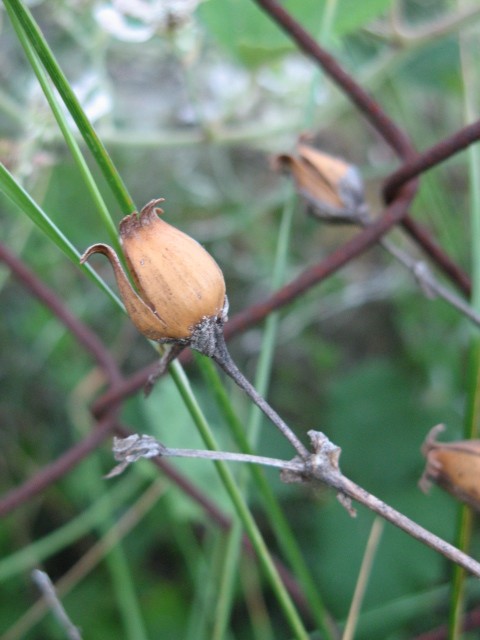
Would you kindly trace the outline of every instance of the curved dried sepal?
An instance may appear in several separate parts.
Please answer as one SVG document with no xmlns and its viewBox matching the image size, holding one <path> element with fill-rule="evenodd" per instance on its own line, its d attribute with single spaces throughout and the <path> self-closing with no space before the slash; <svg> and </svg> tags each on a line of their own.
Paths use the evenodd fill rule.
<svg viewBox="0 0 480 640">
<path fill-rule="evenodd" d="M 157 315 L 148 306 L 133 289 L 123 269 L 119 259 L 115 251 L 109 246 L 101 242 L 90 247 L 85 251 L 80 260 L 82 264 L 88 260 L 90 256 L 96 253 L 100 253 L 106 256 L 112 265 L 121 297 L 125 305 L 128 314 L 136 328 L 148 338 L 154 340 L 164 340 L 168 338 L 165 322 Z"/>
<path fill-rule="evenodd" d="M 143 206 L 140 212 L 139 216 L 152 214 L 150 213 L 154 212 L 159 215 L 164 213 L 163 209 L 157 206 L 160 203 L 165 202 L 165 198 L 158 198 L 151 200 Z"/>
</svg>

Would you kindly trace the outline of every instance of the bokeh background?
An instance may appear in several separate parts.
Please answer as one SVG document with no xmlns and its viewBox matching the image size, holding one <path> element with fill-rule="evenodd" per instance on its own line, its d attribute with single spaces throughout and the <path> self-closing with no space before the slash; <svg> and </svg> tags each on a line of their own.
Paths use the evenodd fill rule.
<svg viewBox="0 0 480 640">
<path fill-rule="evenodd" d="M 203 2 L 50 0 L 28 3 L 51 48 L 119 170 L 138 207 L 153 198 L 164 197 L 165 218 L 207 246 L 225 272 L 232 315 L 265 298 L 279 284 L 272 281 L 280 227 L 288 224 L 288 247 L 281 277 L 285 283 L 344 243 L 356 231 L 341 225 L 330 226 L 309 217 L 287 178 L 272 169 L 274 154 L 292 151 L 300 134 L 309 133 L 317 147 L 357 165 L 365 180 L 367 201 L 374 216 L 381 210 L 381 179 L 398 165 L 390 149 L 350 103 L 250 0 L 207 0 Z M 304 441 L 307 429 L 320 429 L 342 448 L 341 467 L 346 475 L 435 533 L 453 540 L 458 504 L 435 487 L 427 497 L 416 486 L 425 464 L 419 449 L 430 427 L 444 421 L 448 440 L 461 437 L 476 369 L 473 357 L 476 329 L 443 301 L 426 297 L 410 274 L 380 247 L 370 250 L 277 314 L 267 398 Z M 90 569 L 76 574 L 62 602 L 86 638 L 140 637 L 130 630 L 123 591 L 134 593 L 145 638 L 210 638 L 226 539 L 198 507 L 147 462 L 140 462 L 114 481 L 104 479 L 114 462 L 107 443 L 59 482 L 7 517 L 0 528 L 0 627 L 11 638 L 65 638 L 50 614 L 14 630 L 38 597 L 28 571 L 41 564 L 55 581 L 97 550 Z M 298 0 L 284 4 L 406 131 L 420 151 L 461 127 L 479 87 L 473 71 L 480 13 L 474 2 L 373 0 L 326 2 Z M 26 480 L 92 429 L 88 407 L 101 390 L 102 379 L 67 330 L 0 267 L 0 487 L 3 493 Z M 0 153 L 6 166 L 79 250 L 108 238 L 7 17 L 2 10 L 0 48 Z M 407 638 L 446 621 L 451 566 L 443 558 L 386 524 L 376 554 L 358 626 L 358 638 Z M 281 483 L 276 472 L 265 471 L 303 551 L 323 601 L 339 623 L 347 614 L 374 516 L 362 508 L 353 520 L 330 493 Z M 0 193 L 1 238 L 104 342 L 127 375 L 153 361 L 156 354 L 111 301 Z M 463 269 L 469 271 L 475 246 L 469 156 L 464 152 L 423 176 L 412 211 Z M 290 633 L 256 561 L 241 558 L 227 638 L 290 638 Z M 203 446 L 174 384 L 166 377 L 146 402 L 140 393 L 124 402 L 122 418 L 134 431 L 153 434 L 171 447 Z M 210 462 L 179 461 L 174 464 L 228 514 L 233 510 Z M 265 340 L 264 323 L 233 339 L 230 349 L 241 369 L 254 381 Z M 195 363 L 186 369 L 190 382 L 222 446 L 234 448 L 210 388 Z M 291 451 L 272 426 L 262 418 L 258 452 L 275 457 L 291 457 Z M 258 418 L 244 394 L 225 381 L 234 408 L 245 425 Z M 274 528 L 251 490 L 250 505 L 274 552 Z M 112 551 L 106 541 L 127 511 L 135 522 Z M 122 216 L 93 162 L 89 163 L 117 223 Z M 397 229 L 390 238 L 413 256 L 418 251 Z M 110 266 L 99 258 L 93 266 L 114 287 Z M 158 490 L 144 514 L 138 504 L 152 485 Z M 471 584 L 467 598 L 478 596 L 478 586 Z M 472 554 L 479 549 L 474 535 Z M 241 466 L 231 468 L 241 478 Z"/>
</svg>

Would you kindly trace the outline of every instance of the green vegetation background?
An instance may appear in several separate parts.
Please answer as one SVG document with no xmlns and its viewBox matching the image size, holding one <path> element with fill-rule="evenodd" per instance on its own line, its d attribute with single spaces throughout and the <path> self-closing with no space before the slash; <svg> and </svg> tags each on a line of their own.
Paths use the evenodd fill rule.
<svg viewBox="0 0 480 640">
<path fill-rule="evenodd" d="M 224 269 L 232 315 L 270 293 L 279 229 L 289 211 L 293 211 L 283 277 L 285 282 L 344 242 L 353 231 L 318 223 L 307 216 L 285 178 L 272 171 L 270 157 L 292 149 L 298 135 L 308 129 L 322 148 L 360 166 L 373 212 L 379 210 L 378 190 L 382 177 L 396 166 L 395 158 L 357 112 L 249 0 L 207 0 L 183 23 L 168 31 L 158 18 L 127 20 L 121 32 L 109 33 L 102 22 L 97 2 L 41 2 L 31 8 L 58 60 L 105 144 L 139 208 L 151 198 L 165 197 L 165 218 L 203 242 Z M 431 425 L 446 422 L 449 439 L 461 437 L 468 403 L 468 371 L 473 332 L 468 322 L 440 301 L 425 298 L 412 277 L 379 248 L 369 252 L 278 314 L 268 399 L 302 438 L 312 428 L 325 432 L 342 450 L 343 473 L 435 533 L 453 541 L 457 505 L 436 488 L 427 498 L 416 486 L 424 465 L 419 448 Z M 225 536 L 170 481 L 160 479 L 157 497 L 121 543 L 122 562 L 116 565 L 108 553 L 61 600 L 86 638 L 136 638 L 140 627 L 146 638 L 210 638 L 227 544 Z M 328 3 L 297 0 L 285 3 L 423 149 L 461 126 L 468 93 L 463 82 L 469 60 L 460 56 L 459 27 L 396 43 L 383 32 L 394 5 L 401 4 L 403 21 L 410 29 L 431 27 L 442 14 L 454 18 L 461 9 L 455 3 L 373 0 Z M 90 360 L 55 318 L 11 279 L 3 266 L 0 271 L 0 381 L 0 487 L 3 493 L 21 483 L 90 431 L 88 407 L 100 387 Z M 148 489 L 157 476 L 148 462 L 140 462 L 115 481 L 102 478 L 114 464 L 107 444 L 65 478 L 4 520 L 0 529 L 0 632 L 9 629 L 37 599 L 28 571 L 39 562 L 55 580 L 80 560 Z M 37 85 L 7 16 L 2 12 L 0 126 L 3 162 L 78 250 L 109 238 Z M 356 638 L 405 638 L 446 621 L 450 567 L 440 556 L 387 525 L 376 552 Z M 281 483 L 276 472 L 265 473 L 295 534 L 325 605 L 339 623 L 346 618 L 373 519 L 362 507 L 353 520 L 332 496 Z M 6 198 L 1 199 L 2 240 L 101 337 L 127 374 L 153 360 L 154 352 L 107 297 Z M 465 270 L 469 269 L 472 247 L 467 155 L 463 154 L 423 177 L 414 212 Z M 241 557 L 226 638 L 292 637 L 257 563 Z M 153 434 L 170 446 L 203 446 L 176 387 L 165 378 L 146 402 L 140 394 L 126 402 L 122 419 L 135 431 Z M 208 384 L 195 363 L 186 372 L 214 433 L 225 449 L 235 448 Z M 210 462 L 182 461 L 174 464 L 228 513 L 233 510 Z M 232 353 L 250 379 L 254 379 L 264 337 L 263 324 L 232 341 Z M 257 451 L 276 457 L 291 457 L 291 450 L 264 419 Z M 49 615 L 19 637 L 32 639 L 65 637 Z M 273 552 L 275 523 L 267 520 L 254 490 L 249 491 L 250 506 Z M 253 418 L 249 401 L 226 382 L 233 407 L 246 426 Z M 122 214 L 93 162 L 88 161 L 116 224 Z M 72 534 L 42 553 L 34 544 L 73 524 Z M 141 619 L 136 631 L 121 593 L 131 588 Z M 94 268 L 114 287 L 108 264 L 97 260 Z M 144 26 L 153 28 L 151 36 L 136 42 Z M 414 251 L 396 231 L 394 240 Z M 231 467 L 241 481 L 241 468 Z"/>
</svg>

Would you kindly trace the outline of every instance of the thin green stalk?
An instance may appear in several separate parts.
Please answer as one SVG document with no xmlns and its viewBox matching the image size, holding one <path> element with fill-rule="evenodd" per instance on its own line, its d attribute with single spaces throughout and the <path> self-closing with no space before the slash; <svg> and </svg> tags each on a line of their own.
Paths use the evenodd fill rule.
<svg viewBox="0 0 480 640">
<path fill-rule="evenodd" d="M 220 640 L 228 627 L 237 575 L 237 567 L 241 551 L 241 525 L 237 520 L 233 525 L 225 560 L 225 565 L 222 575 L 217 609 L 215 633 L 213 640 Z M 257 369 L 257 373 L 254 385 L 261 395 L 266 395 L 270 376 L 278 324 L 278 314 L 271 314 L 267 320 Z M 293 199 L 289 198 L 283 212 L 278 238 L 276 256 L 274 263 L 272 286 L 273 290 L 280 287 L 283 282 L 288 251 L 289 238 L 294 208 Z M 246 430 L 248 434 L 249 450 L 254 450 L 259 436 L 262 415 L 258 407 L 252 405 L 250 416 Z M 248 501 L 248 479 L 251 469 L 245 469 L 240 484 L 244 499 Z"/>
<path fill-rule="evenodd" d="M 479 241 L 480 235 L 480 186 L 478 177 L 480 174 L 480 150 L 477 145 L 471 145 L 468 150 L 470 186 L 471 192 L 471 238 L 472 266 L 471 270 L 472 284 L 472 306 L 478 314 L 480 311 L 480 245 Z M 478 112 L 472 117 L 472 121 L 478 118 Z M 478 335 L 477 331 L 474 335 Z"/>
<path fill-rule="evenodd" d="M 470 350 L 470 361 L 468 375 L 467 403 L 464 434 L 466 439 L 478 437 L 478 433 L 480 422 L 480 338 L 473 338 Z M 454 564 L 453 572 L 449 622 L 449 639 L 458 640 L 462 637 L 462 622 L 465 604 L 466 583 L 467 577 L 465 570 Z M 473 516 L 470 508 L 464 505 L 459 508 L 457 523 L 457 530 L 455 544 L 460 550 L 468 553 L 472 534 Z"/>
<path fill-rule="evenodd" d="M 88 460 L 88 469 L 83 466 L 80 471 L 84 470 L 81 480 L 84 492 L 94 501 L 100 496 L 106 496 L 106 500 L 101 502 L 102 509 L 97 520 L 97 530 L 100 538 L 112 537 L 114 542 L 109 552 L 105 557 L 105 561 L 110 573 L 110 581 L 124 629 L 124 635 L 129 640 L 147 640 L 147 634 L 137 593 L 137 586 L 133 578 L 129 560 L 126 554 L 124 541 L 118 532 L 117 519 L 112 502 L 109 498 L 105 482 L 104 474 L 99 453 L 94 453 Z M 69 411 L 72 422 L 83 437 L 91 427 L 91 419 L 85 404 L 78 402 L 78 398 L 74 395 L 70 398 Z"/>
<path fill-rule="evenodd" d="M 235 517 L 228 535 L 218 592 L 218 597 L 215 609 L 214 621 L 214 626 L 211 640 L 223 640 L 226 634 L 231 614 L 232 605 L 234 600 L 234 590 L 238 576 L 239 556 L 238 550 L 241 546 L 243 528 L 240 520 Z"/>
<path fill-rule="evenodd" d="M 342 637 L 342 640 L 354 640 L 355 635 L 362 603 L 371 573 L 373 563 L 384 528 L 385 521 L 378 516 L 374 520 L 372 526 L 359 573 L 354 593 Z"/>
<path fill-rule="evenodd" d="M 16 552 L 0 560 L 0 583 L 14 576 L 28 571 L 81 538 L 95 526 L 104 510 L 106 501 L 108 501 L 114 509 L 129 503 L 144 482 L 138 475 L 134 474 L 112 486 L 108 494 L 104 494 L 97 498 L 89 508 L 84 510 L 81 514 L 42 538 L 35 541 Z"/>
<path fill-rule="evenodd" d="M 209 530 L 207 539 L 203 546 L 204 557 L 208 558 L 208 562 L 197 563 L 196 579 L 194 585 L 194 596 L 191 604 L 188 624 L 183 636 L 183 640 L 213 640 L 211 633 L 212 615 L 217 597 L 216 580 L 219 558 L 222 554 L 225 541 L 223 532 L 216 530 Z M 229 636 L 225 635 L 222 640 Z"/>
<path fill-rule="evenodd" d="M 269 522 L 274 523 L 273 532 L 284 555 L 287 559 L 296 578 L 302 587 L 311 609 L 311 613 L 319 629 L 323 631 L 326 640 L 333 640 L 336 636 L 332 621 L 330 620 L 324 604 L 319 595 L 318 590 L 291 528 L 262 469 L 255 465 L 247 465 L 252 476 L 258 497 L 261 497 Z M 197 363 L 212 392 L 240 450 L 245 453 L 254 453 L 248 441 L 245 428 L 234 411 L 227 393 L 214 364 L 206 357 L 195 354 Z"/>
<path fill-rule="evenodd" d="M 289 194 L 286 198 L 279 229 L 270 290 L 274 291 L 280 288 L 285 282 L 285 278 L 291 229 L 295 208 L 295 200 L 290 185 L 288 185 Z M 273 313 L 268 316 L 262 340 L 262 345 L 258 362 L 255 381 L 255 386 L 261 395 L 265 395 L 268 389 L 270 378 L 278 328 L 278 313 Z M 252 406 L 248 427 L 249 439 L 250 443 L 254 448 L 258 440 L 261 418 L 261 413 L 258 407 Z"/>
<path fill-rule="evenodd" d="M 472 290 L 472 307 L 478 313 L 480 309 L 480 248 L 478 239 L 480 238 L 480 186 L 478 182 L 480 167 L 480 152 L 475 144 L 468 149 L 471 220 Z M 478 438 L 480 429 L 480 338 L 476 330 L 472 337 L 468 383 L 467 402 L 464 435 L 466 439 Z M 478 116 L 476 106 L 477 92 L 480 87 L 476 75 L 476 62 L 477 32 L 472 32 L 460 39 L 461 67 L 463 76 L 465 115 L 466 122 L 474 121 Z M 462 635 L 462 622 L 465 605 L 466 579 L 465 571 L 455 565 L 453 576 L 449 621 L 449 639 L 458 640 Z M 456 540 L 456 546 L 468 554 L 472 534 L 473 518 L 471 510 L 463 505 L 459 510 Z"/>
<path fill-rule="evenodd" d="M 80 254 L 74 246 L 56 225 L 52 222 L 48 216 L 31 197 L 16 180 L 3 164 L 0 164 L 0 189 L 18 208 L 22 210 L 47 237 L 77 266 L 79 266 Z M 93 282 L 94 282 L 122 309 L 124 309 L 123 304 L 115 294 L 88 264 L 80 266 Z"/>
<path fill-rule="evenodd" d="M 92 154 L 111 189 L 122 211 L 126 215 L 135 210 L 135 206 L 129 194 L 108 153 L 89 120 L 63 72 L 56 60 L 54 55 L 30 12 L 20 0 L 4 0 L 4 4 L 10 16 L 14 15 L 20 24 L 31 45 L 36 52 L 77 126 L 79 131 Z"/>
<path fill-rule="evenodd" d="M 255 466 L 248 465 L 248 470 L 264 503 L 270 522 L 274 524 L 273 530 L 282 551 L 289 562 L 307 597 L 318 628 L 322 629 L 326 638 L 334 638 L 334 631 L 325 608 L 288 521 L 287 521 L 269 484 L 266 480 L 263 471 Z M 248 426 L 246 430 L 249 435 L 248 440 L 245 434 L 245 428 L 239 422 L 231 408 L 229 400 L 214 368 L 210 362 L 205 362 L 203 370 L 216 394 L 218 402 L 232 429 L 237 443 L 241 451 L 251 453 L 255 448 L 258 437 L 262 415 L 258 407 L 253 405 Z M 272 289 L 274 290 L 281 286 L 285 278 L 290 232 L 295 207 L 293 198 L 287 197 L 280 226 L 272 279 Z M 274 313 L 268 317 L 263 338 L 255 385 L 260 394 L 265 395 L 268 387 L 272 364 L 278 326 L 278 314 Z M 246 500 L 247 486 L 243 484 L 243 492 Z"/>
<path fill-rule="evenodd" d="M 327 616 L 324 604 L 322 602 L 289 523 L 286 519 L 270 486 L 266 480 L 262 470 L 253 465 L 248 465 L 248 471 L 253 479 L 256 487 L 264 502 L 270 523 L 275 523 L 273 530 L 280 546 L 291 565 L 294 573 L 303 587 L 318 627 L 324 631 L 326 638 L 332 638 L 334 633 Z M 216 396 L 219 404 L 231 427 L 238 445 L 242 451 L 250 453 L 255 449 L 260 427 L 262 414 L 257 407 L 253 405 L 247 429 L 240 424 L 234 412 L 216 371 L 211 362 L 201 359 L 201 368 Z M 274 313 L 267 318 L 255 383 L 255 387 L 261 395 L 266 395 L 272 365 L 278 325 L 278 314 Z M 272 280 L 272 289 L 278 288 L 284 280 L 285 274 L 290 232 L 294 210 L 294 200 L 288 197 L 280 226 Z M 227 584 L 232 590 L 234 583 L 234 576 L 223 575 L 222 583 L 222 597 L 219 603 L 219 615 L 222 614 L 224 629 L 228 623 L 227 610 L 224 606 L 227 599 L 225 591 Z M 242 483 L 243 496 L 246 500 L 247 488 L 246 483 Z M 229 559 L 226 564 L 231 568 L 237 563 Z M 241 550 L 237 548 L 236 554 L 237 558 Z M 221 628 L 220 619 L 216 624 Z M 234 553 L 232 546 L 228 552 Z M 247 439 L 245 432 L 249 434 Z"/>
<path fill-rule="evenodd" d="M 293 633 L 296 638 L 307 640 L 309 636 L 287 591 L 275 567 L 263 538 L 243 498 L 227 465 L 221 462 L 216 462 L 215 465 L 218 473 L 257 554 L 260 563 L 268 579 Z M 215 439 L 190 387 L 189 382 L 178 362 L 173 362 L 170 366 L 170 372 L 180 394 L 194 421 L 207 448 L 217 450 Z"/>
<path fill-rule="evenodd" d="M 324 606 L 290 527 L 269 484 L 266 480 L 263 471 L 257 467 L 248 465 L 248 471 L 251 473 L 258 491 L 263 498 L 270 522 L 275 523 L 274 531 L 284 554 L 288 559 L 295 574 L 304 588 L 317 624 L 324 632 L 327 638 L 334 638 L 332 628 L 329 624 Z M 247 440 L 245 429 L 236 416 L 213 363 L 207 359 L 199 357 L 198 361 L 204 375 L 208 379 L 209 387 L 213 390 L 222 411 L 231 427 L 237 443 L 242 451 L 251 453 L 258 438 L 261 414 L 257 407 L 253 408 L 247 431 L 250 435 Z M 278 324 L 278 314 L 272 314 L 268 319 L 264 336 L 255 386 L 263 395 L 266 391 L 272 363 L 276 331 Z M 278 287 L 284 279 L 288 249 L 288 242 L 294 209 L 291 198 L 285 209 L 280 228 L 272 284 L 272 288 Z M 224 589 L 228 584 L 232 589 L 233 577 L 223 576 L 222 592 L 224 596 L 219 603 L 219 613 L 225 629 L 227 622 L 226 595 Z M 217 623 L 219 630 L 222 625 L 218 618 Z M 230 567 L 236 563 L 231 561 L 227 563 Z M 244 494 L 247 489 L 243 487 Z M 229 553 L 233 553 L 232 547 Z"/>
<path fill-rule="evenodd" d="M 55 582 L 55 589 L 59 597 L 63 598 L 73 590 L 86 576 L 90 574 L 111 551 L 113 547 L 139 524 L 143 518 L 151 509 L 165 490 L 165 485 L 163 481 L 157 478 L 143 493 L 118 519 L 115 525 L 115 529 L 109 531 L 90 547 L 74 565 Z M 13 624 L 2 636 L 2 640 L 20 640 L 26 637 L 35 625 L 39 623 L 48 612 L 48 607 L 44 600 L 38 600 L 25 612 L 20 615 Z"/>
<path fill-rule="evenodd" d="M 19 40 L 23 47 L 28 60 L 36 76 L 69 149 L 97 208 L 111 240 L 117 251 L 121 255 L 120 245 L 117 230 L 103 198 L 85 160 L 78 144 L 70 128 L 64 113 L 50 85 L 48 77 L 16 16 L 7 5 L 7 10 Z"/>
</svg>

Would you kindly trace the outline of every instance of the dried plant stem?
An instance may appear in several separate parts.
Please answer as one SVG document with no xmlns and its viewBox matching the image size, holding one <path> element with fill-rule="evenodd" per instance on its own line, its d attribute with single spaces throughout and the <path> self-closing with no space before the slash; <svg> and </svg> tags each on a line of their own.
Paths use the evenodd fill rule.
<svg viewBox="0 0 480 640">
<path fill-rule="evenodd" d="M 348 615 L 341 640 L 354 640 L 359 614 L 371 572 L 373 563 L 383 531 L 384 525 L 384 521 L 380 517 L 376 517 L 373 522 L 359 574 Z"/>
<path fill-rule="evenodd" d="M 340 498 L 352 499 L 362 504 L 416 539 L 440 553 L 472 574 L 480 578 L 480 563 L 458 549 L 427 530 L 391 507 L 343 475 L 339 468 L 338 461 L 340 453 L 340 449 L 331 443 L 324 434 L 313 431 L 308 431 L 313 445 L 314 452 L 306 473 L 302 474 L 304 479 L 315 478 L 321 482 L 337 490 Z M 296 479 L 286 478 L 294 481 Z"/>
<path fill-rule="evenodd" d="M 214 361 L 221 367 L 223 371 L 233 379 L 240 388 L 244 390 L 251 399 L 272 422 L 292 445 L 302 459 L 307 459 L 310 454 L 307 448 L 304 446 L 291 429 L 256 390 L 240 371 L 230 355 L 225 342 L 222 325 L 217 325 L 215 339 L 215 350 L 211 356 Z"/>
<path fill-rule="evenodd" d="M 480 327 L 480 315 L 466 302 L 456 294 L 440 283 L 434 276 L 425 262 L 414 258 L 391 242 L 387 238 L 383 236 L 379 238 L 378 243 L 389 253 L 409 270 L 411 271 L 426 295 L 431 298 L 440 297 L 463 314 L 475 324 Z M 365 228 L 371 225 L 373 221 L 366 207 L 360 207 L 356 213 L 356 222 Z"/>
<path fill-rule="evenodd" d="M 427 264 L 423 261 L 413 258 L 405 252 L 400 249 L 387 239 L 383 238 L 379 242 L 380 245 L 407 268 L 412 272 L 426 295 L 432 298 L 436 296 L 440 297 L 463 314 L 479 327 L 480 325 L 480 315 L 460 297 L 439 282 L 432 274 Z"/>
<path fill-rule="evenodd" d="M 244 453 L 199 449 L 183 449 L 167 447 L 151 436 L 145 435 L 131 434 L 130 436 L 119 438 L 114 438 L 113 450 L 115 459 L 121 462 L 105 477 L 110 478 L 122 473 L 127 466 L 141 458 L 169 457 L 202 459 L 227 462 L 228 461 L 248 463 L 279 468 L 284 471 L 289 471 L 293 473 L 301 473 L 304 468 L 304 463 L 297 458 L 290 461 Z"/>
<path fill-rule="evenodd" d="M 83 640 L 79 631 L 71 621 L 62 604 L 49 577 L 45 572 L 36 569 L 32 571 L 32 578 L 38 587 L 52 612 L 64 631 L 68 640 Z"/>
<path fill-rule="evenodd" d="M 241 388 L 272 422 L 292 445 L 302 459 L 307 459 L 310 454 L 308 450 L 297 437 L 292 430 L 258 392 L 240 371 L 228 351 L 224 335 L 224 320 L 206 318 L 199 326 L 195 339 L 191 341 L 190 347 L 213 359 L 222 369 Z M 163 374 L 170 363 L 186 346 L 181 343 L 173 343 L 163 354 L 155 369 L 150 375 L 144 388 L 145 395 L 149 395 L 156 380 Z"/>
<path fill-rule="evenodd" d="M 480 564 L 472 558 L 455 547 L 422 527 L 371 494 L 344 476 L 342 476 L 341 484 L 337 488 L 347 496 L 359 502 L 382 517 L 410 535 L 414 538 L 440 553 L 472 574 L 480 578 Z"/>
<path fill-rule="evenodd" d="M 163 457 L 190 458 L 210 460 L 240 462 L 267 466 L 299 472 L 303 469 L 302 463 L 293 460 L 289 462 L 284 460 L 262 456 L 232 452 L 214 451 L 210 450 L 184 449 L 165 447 L 160 454 Z"/>
<path fill-rule="evenodd" d="M 193 457 L 207 459 L 255 463 L 282 468 L 281 477 L 285 482 L 320 483 L 336 490 L 339 500 L 347 509 L 351 515 L 356 515 L 350 500 L 358 502 L 404 531 L 417 540 L 428 546 L 475 576 L 480 577 L 480 563 L 394 509 L 343 475 L 339 467 L 340 448 L 330 442 L 324 434 L 314 431 L 308 431 L 312 443 L 313 453 L 287 461 L 237 453 L 200 451 L 168 448 L 148 435 L 141 436 L 134 434 L 126 438 L 115 438 L 114 443 L 114 456 L 119 463 L 107 477 L 112 477 L 119 474 L 130 464 L 141 458 L 150 458 L 168 456 Z"/>
</svg>

